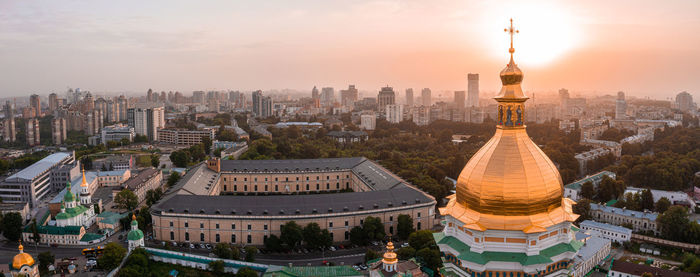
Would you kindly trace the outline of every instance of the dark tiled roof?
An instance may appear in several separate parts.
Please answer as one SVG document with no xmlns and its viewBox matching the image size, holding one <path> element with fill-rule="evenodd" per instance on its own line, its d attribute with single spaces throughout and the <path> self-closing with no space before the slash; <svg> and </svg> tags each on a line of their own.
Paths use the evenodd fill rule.
<svg viewBox="0 0 700 277">
<path fill-rule="evenodd" d="M 133 191 L 137 190 L 138 189 L 148 180 L 154 177 L 159 171 L 158 169 L 153 168 L 149 168 L 142 171 L 137 175 L 133 177 L 132 177 L 124 183 L 124 187 L 125 187 Z"/>
<path fill-rule="evenodd" d="M 389 190 L 347 193 L 289 195 L 255 196 L 215 196 L 193 195 L 175 195 L 160 202 L 152 208 L 154 212 L 169 212 L 173 213 L 237 215 L 244 216 L 273 216 L 327 214 L 347 212 L 358 212 L 420 204 L 434 205 L 434 200 L 419 190 L 401 185 L 403 186 Z"/>
<path fill-rule="evenodd" d="M 685 272 L 675 271 L 633 263 L 615 260 L 612 266 L 612 270 L 625 273 L 632 275 L 640 276 L 644 273 L 652 273 L 656 277 L 695 277 L 699 276 L 696 274 Z"/>
<path fill-rule="evenodd" d="M 352 158 L 337 158 L 315 159 L 300 159 L 278 160 L 221 160 L 221 171 L 226 172 L 279 172 L 302 171 L 318 171 L 341 170 L 346 170 L 351 169 L 367 159 L 363 157 L 354 157 Z"/>
</svg>

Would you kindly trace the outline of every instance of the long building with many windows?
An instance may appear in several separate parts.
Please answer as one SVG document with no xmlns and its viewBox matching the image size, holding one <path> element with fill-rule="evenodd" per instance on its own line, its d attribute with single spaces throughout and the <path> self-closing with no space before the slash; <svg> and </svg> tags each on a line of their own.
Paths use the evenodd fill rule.
<svg viewBox="0 0 700 277">
<path fill-rule="evenodd" d="M 290 160 L 210 160 L 191 169 L 167 196 L 152 208 L 154 238 L 166 241 L 215 243 L 219 242 L 261 245 L 267 237 L 273 234 L 279 236 L 281 226 L 290 220 L 302 225 L 314 222 L 329 230 L 334 242 L 348 241 L 350 230 L 356 226 L 361 226 L 367 216 L 379 217 L 384 224 L 387 234 L 396 234 L 399 214 L 406 214 L 412 216 L 415 229 L 430 229 L 435 223 L 435 199 L 411 185 L 374 162 L 365 158 L 347 158 Z"/>
</svg>

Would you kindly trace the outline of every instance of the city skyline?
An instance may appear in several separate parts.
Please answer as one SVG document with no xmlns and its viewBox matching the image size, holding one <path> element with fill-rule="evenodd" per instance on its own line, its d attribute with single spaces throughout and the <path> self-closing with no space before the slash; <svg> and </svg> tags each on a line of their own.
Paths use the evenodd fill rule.
<svg viewBox="0 0 700 277">
<path fill-rule="evenodd" d="M 309 1 L 296 5 L 280 2 L 260 4 L 219 2 L 204 6 L 182 1 L 167 6 L 162 2 L 151 2 L 136 10 L 103 2 L 32 3 L 8 2 L 0 4 L 0 22 L 7 27 L 1 32 L 0 56 L 4 61 L 0 71 L 9 81 L 0 86 L 0 96 L 8 97 L 59 92 L 70 86 L 98 92 L 140 92 L 149 87 L 183 92 L 214 89 L 267 90 L 288 88 L 303 91 L 315 86 L 341 88 L 353 83 L 363 90 L 377 90 L 386 84 L 402 89 L 428 87 L 435 91 L 466 90 L 468 73 L 482 73 L 481 91 L 496 91 L 500 85 L 498 79 L 483 73 L 496 71 L 508 61 L 498 55 L 504 51 L 502 30 L 508 17 L 515 17 L 524 31 L 519 41 L 518 64 L 529 71 L 523 88 L 527 91 L 555 91 L 563 87 L 574 92 L 608 94 L 624 91 L 631 96 L 665 99 L 685 90 L 697 97 L 700 86 L 693 73 L 694 61 L 700 60 L 700 54 L 692 48 L 700 39 L 690 34 L 700 30 L 696 1 L 674 1 L 661 7 L 652 6 L 653 2 L 594 2 L 566 5 L 551 1 L 494 3 L 442 1 L 438 3 L 371 1 L 329 3 Z M 623 8 L 627 13 L 615 13 Z"/>
</svg>

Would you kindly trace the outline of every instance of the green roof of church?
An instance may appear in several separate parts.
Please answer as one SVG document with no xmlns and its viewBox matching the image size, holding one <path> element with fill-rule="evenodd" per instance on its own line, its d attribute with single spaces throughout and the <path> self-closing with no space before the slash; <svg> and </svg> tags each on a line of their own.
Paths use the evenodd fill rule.
<svg viewBox="0 0 700 277">
<path fill-rule="evenodd" d="M 65 212 L 61 212 L 56 215 L 56 219 L 66 219 L 75 217 L 87 211 L 88 209 L 87 207 L 80 205 L 75 205 L 77 206 L 73 208 L 69 208 L 65 209 Z"/>
<path fill-rule="evenodd" d="M 64 227 L 44 225 L 38 225 L 37 227 L 38 233 L 42 234 L 61 235 L 79 235 L 83 226 L 64 226 Z M 23 233 L 32 233 L 31 226 L 31 223 L 24 228 Z"/>
<path fill-rule="evenodd" d="M 510 262 L 517 262 L 524 266 L 531 265 L 552 263 L 551 257 L 567 252 L 576 252 L 584 244 L 578 241 L 573 240 L 568 243 L 561 243 L 542 250 L 538 255 L 534 255 L 528 256 L 524 253 L 485 251 L 481 253 L 471 252 L 470 247 L 455 237 L 449 236 L 445 236 L 443 232 L 433 234 L 438 245 L 446 245 L 458 252 L 457 259 L 464 260 L 483 265 L 491 261 Z"/>
<path fill-rule="evenodd" d="M 64 202 L 69 203 L 67 202 L 72 202 L 76 199 L 70 189 L 71 185 L 69 181 L 67 184 L 66 192 L 64 196 Z"/>
<path fill-rule="evenodd" d="M 142 239 L 144 236 L 143 232 L 139 229 L 138 228 L 138 223 L 136 220 L 132 220 L 131 223 L 131 227 L 136 226 L 136 228 L 133 228 L 128 232 L 127 239 L 132 241 Z"/>
</svg>

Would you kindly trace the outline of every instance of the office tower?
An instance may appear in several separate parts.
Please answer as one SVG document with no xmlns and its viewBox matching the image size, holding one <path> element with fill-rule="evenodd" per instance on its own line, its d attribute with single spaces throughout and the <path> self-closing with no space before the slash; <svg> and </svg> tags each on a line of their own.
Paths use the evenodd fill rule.
<svg viewBox="0 0 700 277">
<path fill-rule="evenodd" d="M 30 96 L 30 105 L 34 110 L 35 114 L 32 116 L 36 117 L 40 117 L 42 116 L 41 109 L 40 99 L 39 95 L 35 94 L 34 94 Z"/>
<path fill-rule="evenodd" d="M 353 108 L 354 107 L 354 103 L 358 100 L 358 91 L 355 87 L 355 85 L 349 85 L 348 89 L 346 90 L 341 90 L 341 105 L 345 107 Z"/>
<path fill-rule="evenodd" d="M 325 87 L 321 89 L 320 99 L 320 103 L 322 107 L 330 107 L 334 104 L 336 100 L 335 101 L 334 89 L 331 87 Z"/>
<path fill-rule="evenodd" d="M 388 104 L 390 105 L 386 105 L 386 109 L 385 114 L 386 120 L 391 123 L 399 123 L 403 120 L 403 116 L 404 106 L 399 104 Z"/>
<path fill-rule="evenodd" d="M 428 107 L 431 105 L 431 90 L 428 88 L 423 88 L 421 92 L 421 97 L 422 105 Z"/>
<path fill-rule="evenodd" d="M 468 74 L 468 89 L 467 94 L 468 92 L 467 101 L 467 107 L 478 107 L 479 105 L 479 74 L 470 74 L 472 73 Z"/>
<path fill-rule="evenodd" d="M 39 120 L 35 118 L 31 118 L 33 119 L 28 119 L 26 123 L 26 137 L 27 145 L 28 147 L 32 147 L 40 144 L 40 133 Z"/>
<path fill-rule="evenodd" d="M 312 90 L 312 99 L 320 99 L 319 91 L 315 85 Z"/>
<path fill-rule="evenodd" d="M 675 105 L 680 111 L 685 112 L 693 110 L 695 105 L 694 104 L 692 97 L 692 95 L 685 91 L 682 92 L 677 94 L 675 100 Z"/>
<path fill-rule="evenodd" d="M 256 118 L 261 116 L 262 106 L 262 100 L 263 94 L 262 96 L 262 91 L 258 90 L 253 92 L 252 93 L 252 103 L 253 105 L 252 110 L 253 114 Z"/>
<path fill-rule="evenodd" d="M 617 94 L 616 104 L 615 111 L 615 119 L 618 120 L 626 119 L 626 110 L 627 106 L 624 92 L 620 91 Z"/>
<path fill-rule="evenodd" d="M 378 108 L 379 112 L 383 114 L 386 110 L 386 106 L 395 104 L 395 94 L 392 87 L 382 87 L 378 94 L 377 100 L 378 102 Z"/>
<path fill-rule="evenodd" d="M 568 102 L 570 98 L 569 91 L 563 88 L 559 90 L 560 110 L 560 119 L 568 119 Z"/>
<path fill-rule="evenodd" d="M 367 111 L 369 112 L 364 112 L 360 115 L 361 119 L 360 128 L 366 130 L 374 130 L 376 127 L 376 115 L 371 111 Z"/>
<path fill-rule="evenodd" d="M 128 125 L 134 128 L 135 133 L 138 135 L 146 135 L 150 141 L 157 139 L 158 129 L 165 127 L 165 122 L 164 107 L 152 107 L 148 108 L 140 107 L 135 108 L 129 108 L 127 111 L 127 117 Z"/>
<path fill-rule="evenodd" d="M 129 105 L 128 99 L 123 95 L 122 95 L 117 99 L 118 107 L 118 112 L 119 116 L 117 120 L 118 121 L 126 121 L 127 119 L 127 110 L 130 108 Z"/>
<path fill-rule="evenodd" d="M 460 110 L 464 109 L 465 105 L 465 96 L 466 92 L 464 91 L 455 91 L 454 94 L 454 107 L 459 110 Z"/>
<path fill-rule="evenodd" d="M 67 138 L 67 122 L 65 118 L 61 117 L 56 117 L 52 119 L 51 124 L 52 136 L 52 140 L 55 145 L 59 145 L 64 143 Z"/>
<path fill-rule="evenodd" d="M 58 102 L 58 97 L 56 93 L 51 93 L 49 96 L 49 112 L 52 112 L 57 110 L 59 105 Z"/>
<path fill-rule="evenodd" d="M 413 108 L 414 102 L 413 89 L 411 88 L 409 88 L 405 90 L 406 104 L 406 106 L 410 109 L 412 106 Z"/>
<path fill-rule="evenodd" d="M 3 140 L 6 142 L 12 142 L 16 141 L 16 129 L 14 115 L 14 106 L 11 101 L 7 100 L 4 107 L 4 113 L 5 117 L 3 123 Z"/>
</svg>

